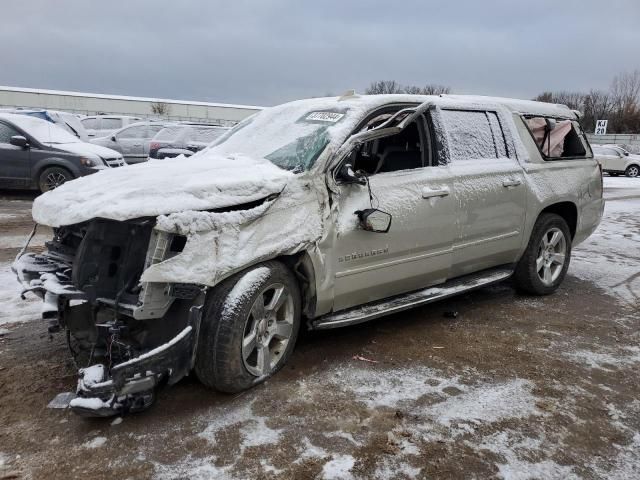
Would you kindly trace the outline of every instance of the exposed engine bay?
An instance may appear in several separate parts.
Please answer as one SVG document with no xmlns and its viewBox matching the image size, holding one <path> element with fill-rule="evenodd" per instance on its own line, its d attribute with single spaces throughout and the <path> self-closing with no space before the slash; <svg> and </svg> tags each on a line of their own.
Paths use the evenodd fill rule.
<svg viewBox="0 0 640 480">
<path fill-rule="evenodd" d="M 201 307 L 204 301 L 206 286 L 139 282 L 142 272 L 151 265 L 175 256 L 184 248 L 186 237 L 154 230 L 155 219 L 144 218 L 127 221 L 96 219 L 79 224 L 54 229 L 54 238 L 46 243 L 47 251 L 41 254 L 27 253 L 18 258 L 14 267 L 27 292 L 32 292 L 43 298 L 42 316 L 47 320 L 49 333 L 66 332 L 69 348 L 79 370 L 77 396 L 69 405 L 77 413 L 90 416 L 107 416 L 147 408 L 153 402 L 155 388 L 162 383 L 174 384 L 191 370 L 195 354 Z"/>
</svg>

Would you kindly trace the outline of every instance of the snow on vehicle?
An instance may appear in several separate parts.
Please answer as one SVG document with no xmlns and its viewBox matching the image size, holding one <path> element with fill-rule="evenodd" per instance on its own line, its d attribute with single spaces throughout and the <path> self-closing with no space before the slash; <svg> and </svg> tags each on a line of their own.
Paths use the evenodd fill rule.
<svg viewBox="0 0 640 480">
<path fill-rule="evenodd" d="M 550 294 L 558 288 L 568 269 L 571 247 L 587 238 L 597 227 L 603 212 L 602 177 L 574 112 L 563 106 L 487 97 L 387 95 L 367 96 L 348 94 L 342 97 L 298 101 L 267 109 L 240 123 L 187 162 L 180 159 L 145 163 L 84 178 L 35 199 L 33 210 L 34 221 L 55 228 L 45 253 L 22 255 L 13 265 L 26 289 L 44 297 L 43 312 L 51 331 L 67 330 L 71 350 L 81 367 L 78 394 L 70 407 L 84 415 L 110 415 L 147 408 L 159 383 L 173 384 L 193 370 L 204 384 L 224 392 L 237 392 L 260 383 L 279 370 L 291 355 L 303 320 L 310 329 L 325 329 L 362 322 L 513 277 L 518 288 L 536 294 Z"/>
</svg>

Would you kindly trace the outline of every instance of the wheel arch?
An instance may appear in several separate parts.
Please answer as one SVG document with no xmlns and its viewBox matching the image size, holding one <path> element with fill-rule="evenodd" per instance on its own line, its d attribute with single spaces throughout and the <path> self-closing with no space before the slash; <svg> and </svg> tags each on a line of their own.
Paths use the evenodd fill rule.
<svg viewBox="0 0 640 480">
<path fill-rule="evenodd" d="M 571 234 L 571 238 L 574 238 L 577 230 L 578 210 L 576 205 L 572 202 L 568 201 L 558 202 L 545 207 L 539 214 L 538 218 L 545 213 L 553 213 L 558 215 L 564 219 L 568 226 Z"/>
<path fill-rule="evenodd" d="M 634 167 L 634 166 L 640 170 L 640 162 L 630 162 L 625 168 L 625 173 L 630 167 Z"/>
<path fill-rule="evenodd" d="M 45 169 L 52 167 L 64 168 L 65 170 L 69 171 L 74 178 L 81 176 L 79 170 L 73 165 L 69 162 L 59 158 L 55 157 L 49 157 L 38 162 L 34 167 L 32 173 L 32 177 L 35 184 L 39 184 L 38 183 L 40 176 Z"/>
<path fill-rule="evenodd" d="M 316 272 L 310 255 L 307 250 L 291 255 L 282 255 L 273 259 L 281 262 L 290 269 L 295 276 L 300 288 L 303 315 L 308 318 L 312 318 L 315 314 L 317 297 L 316 284 Z"/>
</svg>

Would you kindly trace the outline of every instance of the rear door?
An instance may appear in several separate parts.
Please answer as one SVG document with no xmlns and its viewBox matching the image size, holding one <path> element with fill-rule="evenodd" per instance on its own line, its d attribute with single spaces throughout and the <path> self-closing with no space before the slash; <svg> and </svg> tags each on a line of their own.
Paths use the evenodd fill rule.
<svg viewBox="0 0 640 480">
<path fill-rule="evenodd" d="M 30 149 L 16 146 L 10 144 L 11 137 L 17 135 L 25 136 L 11 125 L 0 120 L 0 185 L 7 188 L 26 188 L 30 186 L 31 178 Z"/>
<path fill-rule="evenodd" d="M 516 260 L 522 244 L 526 206 L 526 194 L 523 171 L 515 157 L 515 147 L 503 132 L 503 127 L 509 119 L 498 110 L 465 110 L 443 109 L 438 111 L 445 130 L 449 153 L 450 171 L 453 178 L 453 193 L 455 204 L 456 237 L 453 244 L 452 276 L 459 276 L 502 264 L 512 263 Z"/>
<path fill-rule="evenodd" d="M 127 162 L 136 163 L 142 161 L 146 158 L 147 154 L 145 152 L 145 144 L 147 140 L 147 125 L 134 125 L 123 129 L 115 135 L 118 149 L 123 155 Z"/>
<path fill-rule="evenodd" d="M 355 169 L 365 171 L 369 174 L 370 190 L 363 184 L 338 184 L 337 207 L 334 211 L 335 235 L 334 247 L 331 251 L 334 273 L 334 311 L 411 291 L 446 281 L 451 263 L 451 248 L 454 232 L 454 207 L 451 176 L 446 165 L 438 166 L 433 163 L 423 118 L 408 125 L 400 134 L 367 142 L 356 149 L 349 158 Z M 376 233 L 360 229 L 356 212 L 373 206 L 392 215 L 391 227 L 387 233 Z"/>
</svg>

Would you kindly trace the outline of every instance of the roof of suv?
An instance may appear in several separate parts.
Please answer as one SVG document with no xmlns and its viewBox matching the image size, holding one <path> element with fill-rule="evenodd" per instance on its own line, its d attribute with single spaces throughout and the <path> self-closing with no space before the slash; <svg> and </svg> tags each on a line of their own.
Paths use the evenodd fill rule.
<svg viewBox="0 0 640 480">
<path fill-rule="evenodd" d="M 577 113 L 564 105 L 499 97 L 468 95 L 444 95 L 436 96 L 400 94 L 364 95 L 353 94 L 340 97 L 332 97 L 301 100 L 293 103 L 305 103 L 311 108 L 327 108 L 335 100 L 335 107 L 348 106 L 369 110 L 392 103 L 422 103 L 432 100 L 438 100 L 442 103 L 455 107 L 460 107 L 477 105 L 496 104 L 502 105 L 511 111 L 527 115 L 538 115 L 556 118 L 577 119 Z"/>
</svg>

